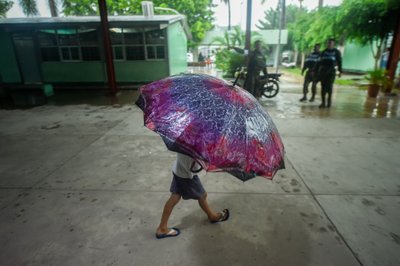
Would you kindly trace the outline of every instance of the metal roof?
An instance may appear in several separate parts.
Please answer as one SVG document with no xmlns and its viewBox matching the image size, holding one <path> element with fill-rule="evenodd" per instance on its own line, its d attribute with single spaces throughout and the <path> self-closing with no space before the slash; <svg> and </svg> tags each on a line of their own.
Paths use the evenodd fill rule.
<svg viewBox="0 0 400 266">
<path fill-rule="evenodd" d="M 34 17 L 12 18 L 8 18 L 0 19 L 0 25 L 30 24 L 45 24 L 49 23 L 53 24 L 64 23 L 87 23 L 100 22 L 100 16 L 70 16 L 66 17 Z M 143 24 L 143 22 L 167 23 L 171 24 L 177 21 L 179 21 L 185 18 L 183 15 L 158 15 L 150 16 L 137 15 L 133 16 L 108 16 L 108 22 L 130 22 Z"/>
<path fill-rule="evenodd" d="M 33 17 L 11 18 L 0 19 L 0 27 L 16 28 L 27 27 L 41 27 L 56 26 L 87 25 L 100 23 L 100 16 L 70 16 L 66 17 Z M 191 39 L 191 33 L 186 21 L 186 17 L 183 15 L 157 15 L 151 16 L 135 15 L 133 16 L 108 16 L 108 19 L 110 26 L 120 25 L 123 24 L 143 26 L 144 25 L 165 24 L 169 25 L 179 21 L 181 23 L 188 38 Z"/>
</svg>

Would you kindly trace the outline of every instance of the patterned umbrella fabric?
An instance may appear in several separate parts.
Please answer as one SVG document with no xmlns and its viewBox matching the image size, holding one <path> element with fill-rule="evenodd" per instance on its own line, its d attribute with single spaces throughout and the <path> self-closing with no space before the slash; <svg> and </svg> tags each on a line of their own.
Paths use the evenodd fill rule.
<svg viewBox="0 0 400 266">
<path fill-rule="evenodd" d="M 259 175 L 272 179 L 277 170 L 284 168 L 284 147 L 273 121 L 254 97 L 246 91 L 223 80 L 208 75 L 196 74 L 182 74 L 155 81 L 140 88 L 140 95 L 136 103 L 144 111 L 144 120 L 145 126 L 161 135 L 169 150 L 189 155 L 199 162 L 206 171 L 225 171 L 244 181 Z"/>
</svg>

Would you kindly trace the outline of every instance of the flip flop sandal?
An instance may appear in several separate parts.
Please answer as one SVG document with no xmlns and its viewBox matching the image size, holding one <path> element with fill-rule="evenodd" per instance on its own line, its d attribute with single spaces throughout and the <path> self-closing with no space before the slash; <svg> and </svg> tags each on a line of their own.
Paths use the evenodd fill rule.
<svg viewBox="0 0 400 266">
<path fill-rule="evenodd" d="M 170 228 L 169 232 L 164 234 L 157 234 L 156 232 L 156 237 L 157 239 L 161 239 L 171 237 L 175 237 L 179 235 L 180 234 L 180 230 L 177 228 Z"/>
<path fill-rule="evenodd" d="M 216 221 L 209 221 L 212 223 L 216 223 L 225 221 L 229 219 L 230 215 L 230 213 L 228 209 L 224 209 L 220 214 L 221 214 L 221 217 Z"/>
</svg>

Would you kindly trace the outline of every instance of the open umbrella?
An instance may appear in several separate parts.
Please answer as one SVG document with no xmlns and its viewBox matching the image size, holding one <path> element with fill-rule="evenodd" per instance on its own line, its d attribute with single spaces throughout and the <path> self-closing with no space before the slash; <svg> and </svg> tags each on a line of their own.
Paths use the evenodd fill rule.
<svg viewBox="0 0 400 266">
<path fill-rule="evenodd" d="M 144 120 L 145 126 L 161 135 L 168 149 L 191 156 L 208 171 L 225 171 L 244 181 L 259 175 L 272 179 L 277 170 L 284 168 L 284 147 L 273 121 L 254 97 L 246 91 L 223 80 L 208 75 L 196 74 L 184 74 L 169 77 L 140 87 L 140 95 L 136 103 L 144 111 Z"/>
</svg>

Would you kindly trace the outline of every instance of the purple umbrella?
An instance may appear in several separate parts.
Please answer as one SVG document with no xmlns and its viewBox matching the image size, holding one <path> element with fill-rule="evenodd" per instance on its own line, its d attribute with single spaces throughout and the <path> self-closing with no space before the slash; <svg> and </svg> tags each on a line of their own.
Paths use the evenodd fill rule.
<svg viewBox="0 0 400 266">
<path fill-rule="evenodd" d="M 277 170 L 284 168 L 284 147 L 273 121 L 255 98 L 246 91 L 223 80 L 208 75 L 192 74 L 182 74 L 155 81 L 140 88 L 140 95 L 136 103 L 144 112 L 144 125 L 161 136 L 169 150 L 182 153 L 191 156 L 208 171 L 226 171 L 244 181 L 260 175 L 272 180 Z"/>
</svg>

